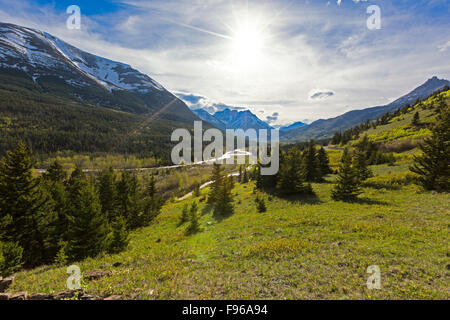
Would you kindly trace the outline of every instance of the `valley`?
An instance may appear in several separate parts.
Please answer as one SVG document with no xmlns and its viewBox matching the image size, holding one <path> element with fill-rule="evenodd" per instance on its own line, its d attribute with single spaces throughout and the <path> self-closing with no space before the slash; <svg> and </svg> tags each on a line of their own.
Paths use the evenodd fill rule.
<svg viewBox="0 0 450 320">
<path fill-rule="evenodd" d="M 0 278 L 0 300 L 27 299 L 31 296 L 39 300 L 295 300 L 448 300 L 449 269 L 450 167 L 450 81 L 434 76 L 407 94 L 386 105 L 351 111 L 331 119 L 323 119 L 307 124 L 293 118 L 289 125 L 274 124 L 280 113 L 226 106 L 191 93 L 190 100 L 202 100 L 203 108 L 185 103 L 156 80 L 126 64 L 85 52 L 46 32 L 7 23 L 0 23 Z M 243 144 L 225 150 L 223 142 L 214 152 L 203 153 L 205 145 L 225 141 L 223 134 L 228 129 L 236 130 L 226 145 L 237 140 Z M 239 137 L 242 131 L 271 131 L 271 143 L 259 141 L 257 155 L 251 147 L 259 137 Z M 317 91 L 309 100 L 334 96 L 334 90 Z M 371 287 L 372 270 L 380 270 L 379 287 Z M 75 274 L 69 270 L 80 270 L 78 281 L 68 284 Z M 174 161 L 177 149 L 180 162 Z M 204 141 L 192 140 L 192 134 Z M 266 115 L 266 122 L 256 116 Z"/>
</svg>

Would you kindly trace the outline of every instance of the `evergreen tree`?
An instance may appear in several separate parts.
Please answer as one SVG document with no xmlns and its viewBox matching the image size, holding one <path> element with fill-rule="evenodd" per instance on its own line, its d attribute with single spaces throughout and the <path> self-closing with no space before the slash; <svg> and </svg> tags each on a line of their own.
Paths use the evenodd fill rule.
<svg viewBox="0 0 450 320">
<path fill-rule="evenodd" d="M 116 181 L 116 175 L 113 169 L 111 168 L 101 171 L 98 179 L 98 183 L 99 197 L 103 214 L 108 217 L 108 221 L 111 222 L 116 218 L 116 204 L 117 200 Z"/>
<path fill-rule="evenodd" d="M 108 229 L 108 225 L 106 216 L 102 214 L 100 200 L 93 185 L 85 178 L 79 181 L 77 190 L 73 189 L 74 194 L 72 195 L 70 205 L 70 221 L 68 237 L 68 254 L 71 260 L 80 260 L 89 257 L 93 257 L 107 248 Z"/>
<path fill-rule="evenodd" d="M 420 112 L 416 112 L 414 115 L 412 122 L 412 125 L 417 126 L 419 123 L 420 118 L 419 113 Z"/>
<path fill-rule="evenodd" d="M 66 173 L 63 168 L 59 162 L 55 160 L 49 167 L 46 172 L 46 173 L 43 174 L 44 178 L 53 182 L 64 182 L 67 177 Z"/>
<path fill-rule="evenodd" d="M 264 199 L 258 195 L 255 200 L 257 208 L 257 211 L 260 213 L 266 212 L 267 210 L 267 208 Z"/>
<path fill-rule="evenodd" d="M 122 217 L 118 217 L 112 222 L 111 229 L 112 229 L 109 241 L 108 242 L 108 251 L 111 253 L 118 253 L 126 249 L 128 245 L 129 241 L 129 232 L 127 226 L 126 220 Z"/>
<path fill-rule="evenodd" d="M 199 232 L 200 230 L 200 226 L 198 213 L 198 209 L 197 202 L 194 201 L 191 206 L 189 214 L 189 225 L 187 229 L 187 233 L 189 234 L 193 234 Z"/>
<path fill-rule="evenodd" d="M 200 195 L 200 185 L 201 184 L 197 183 L 194 185 L 193 196 L 195 197 L 199 197 Z"/>
<path fill-rule="evenodd" d="M 263 178 L 262 178 L 260 165 L 259 165 L 255 167 L 256 183 L 256 189 L 261 190 L 263 189 Z"/>
<path fill-rule="evenodd" d="M 333 136 L 331 140 L 331 144 L 334 145 L 339 145 L 341 142 L 342 137 L 341 132 L 336 132 Z"/>
<path fill-rule="evenodd" d="M 122 174 L 120 179 L 117 184 L 117 208 L 119 215 L 125 218 L 130 229 L 135 229 L 143 225 L 144 218 L 140 209 L 140 205 L 138 193 L 138 182 L 136 174 L 125 171 Z"/>
<path fill-rule="evenodd" d="M 355 170 L 357 174 L 357 176 L 360 182 L 362 182 L 366 180 L 373 175 L 373 174 L 369 167 L 368 166 L 368 161 L 366 152 L 360 148 L 356 148 L 355 151 L 353 158 L 353 167 Z"/>
<path fill-rule="evenodd" d="M 345 149 L 341 162 L 339 170 L 337 179 L 337 183 L 332 191 L 332 198 L 337 201 L 341 200 L 346 201 L 350 201 L 355 200 L 357 196 L 361 193 L 360 188 L 360 183 L 358 177 L 358 173 L 352 166 L 352 157 L 348 150 L 349 149 Z"/>
<path fill-rule="evenodd" d="M 217 216 L 226 216 L 230 215 L 234 213 L 233 198 L 232 191 L 234 183 L 232 177 L 225 177 L 218 191 L 218 196 L 214 205 L 214 214 Z"/>
<path fill-rule="evenodd" d="M 185 204 L 182 210 L 182 213 L 180 218 L 180 222 L 179 224 L 181 225 L 188 221 L 189 221 L 189 208 L 187 204 Z"/>
<path fill-rule="evenodd" d="M 328 155 L 323 147 L 321 147 L 318 152 L 318 155 L 317 155 L 319 163 L 319 168 L 322 176 L 332 173 L 332 171 L 330 167 Z"/>
<path fill-rule="evenodd" d="M 249 179 L 247 170 L 245 167 L 244 172 L 242 182 L 243 183 L 245 184 L 249 182 Z"/>
<path fill-rule="evenodd" d="M 146 191 L 146 194 L 144 198 L 144 202 L 143 225 L 148 225 L 154 218 L 160 214 L 163 203 L 163 200 L 157 195 L 158 191 L 156 187 L 156 183 L 155 176 L 152 174 L 148 183 Z"/>
<path fill-rule="evenodd" d="M 282 153 L 280 157 L 280 167 L 276 186 L 278 190 L 281 194 L 287 195 L 298 194 L 308 194 L 312 193 L 311 186 L 306 184 L 305 179 L 306 174 L 303 172 L 304 168 L 299 160 L 301 157 L 301 152 L 295 148 L 291 148 L 287 154 Z"/>
<path fill-rule="evenodd" d="M 213 182 L 211 185 L 209 194 L 208 199 L 208 203 L 213 203 L 217 202 L 219 196 L 220 190 L 221 190 L 224 183 L 224 169 L 220 164 L 214 163 L 213 165 L 213 169 L 211 179 Z"/>
<path fill-rule="evenodd" d="M 18 243 L 8 242 L 0 242 L 0 277 L 7 277 L 20 269 L 23 263 L 22 260 L 23 248 L 18 245 Z"/>
<path fill-rule="evenodd" d="M 77 166 L 71 174 L 69 178 L 66 183 L 66 190 L 68 194 L 68 197 L 69 201 L 74 202 L 76 198 L 78 195 L 79 190 L 87 183 L 87 180 L 85 175 L 82 170 L 82 169 Z"/>
<path fill-rule="evenodd" d="M 46 189 L 52 200 L 51 203 L 52 210 L 56 216 L 51 226 L 51 229 L 49 234 L 50 256 L 56 255 L 59 250 L 61 250 L 62 243 L 67 240 L 68 221 L 67 212 L 67 200 L 68 196 L 66 190 L 65 184 L 66 184 L 67 175 L 62 166 L 55 160 L 43 175 L 43 187 Z"/>
<path fill-rule="evenodd" d="M 443 109 L 434 128 L 432 130 L 432 134 L 430 138 L 425 139 L 424 143 L 419 146 L 422 152 L 422 155 L 414 157 L 414 165 L 409 169 L 413 172 L 419 175 L 418 181 L 426 190 L 449 191 L 450 189 L 450 162 L 449 158 L 450 152 L 450 108 L 447 104 Z"/>
<path fill-rule="evenodd" d="M 43 262 L 48 258 L 48 249 L 49 245 L 47 237 L 49 233 L 49 227 L 53 221 L 54 215 L 50 209 L 50 198 L 41 185 L 39 179 L 33 177 L 31 156 L 31 152 L 23 143 L 19 143 L 15 151 L 8 152 L 7 156 L 0 161 L 0 223 L 5 229 L 0 234 L 4 234 L 2 241 L 16 243 L 23 248 L 23 259 L 26 266 L 33 266 Z"/>
<path fill-rule="evenodd" d="M 310 140 L 309 144 L 303 154 L 303 171 L 305 180 L 310 182 L 319 181 L 321 178 L 320 165 L 317 156 L 314 140 Z"/>
</svg>

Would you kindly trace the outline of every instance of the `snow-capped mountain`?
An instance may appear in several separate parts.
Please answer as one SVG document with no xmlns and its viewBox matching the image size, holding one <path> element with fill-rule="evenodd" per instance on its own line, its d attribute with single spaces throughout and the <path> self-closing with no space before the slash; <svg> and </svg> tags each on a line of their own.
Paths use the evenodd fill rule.
<svg viewBox="0 0 450 320">
<path fill-rule="evenodd" d="M 11 24 L 0 23 L 0 72 L 14 72 L 16 76 L 30 79 L 44 92 L 114 109 L 135 113 L 154 113 L 164 108 L 164 116 L 170 120 L 183 121 L 198 119 L 185 104 L 153 79 L 124 63 L 114 61 L 85 52 L 45 32 Z"/>
<path fill-rule="evenodd" d="M 193 111 L 199 118 L 213 125 L 218 128 L 223 130 L 228 129 L 243 129 L 244 131 L 248 129 L 253 129 L 257 130 L 262 129 L 266 129 L 268 130 L 273 129 L 270 125 L 265 122 L 261 120 L 254 114 L 249 110 L 242 111 L 232 110 L 228 108 L 217 112 L 213 115 L 209 113 L 203 109 L 197 109 Z"/>
<path fill-rule="evenodd" d="M 156 90 L 161 91 L 165 89 L 156 81 L 123 63 L 117 62 L 85 52 L 47 33 L 32 29 L 4 23 L 0 23 L 0 66 L 20 69 L 28 73 L 35 80 L 42 76 L 49 76 L 57 70 L 58 74 L 63 69 L 79 77 L 65 79 L 70 85 L 85 86 L 90 84 L 83 80 L 83 76 L 90 78 L 109 90 L 115 89 L 122 90 L 135 90 L 145 92 Z"/>
<path fill-rule="evenodd" d="M 202 120 L 207 122 L 211 124 L 217 128 L 223 130 L 227 129 L 227 125 L 222 121 L 216 118 L 205 110 L 203 109 L 196 109 L 191 111 L 195 114 Z"/>
<path fill-rule="evenodd" d="M 225 123 L 227 128 L 234 129 L 241 129 L 245 130 L 250 129 L 265 129 L 269 130 L 273 128 L 265 122 L 261 120 L 254 114 L 250 110 L 241 111 L 225 109 L 217 112 L 214 115 L 215 118 Z"/>
</svg>

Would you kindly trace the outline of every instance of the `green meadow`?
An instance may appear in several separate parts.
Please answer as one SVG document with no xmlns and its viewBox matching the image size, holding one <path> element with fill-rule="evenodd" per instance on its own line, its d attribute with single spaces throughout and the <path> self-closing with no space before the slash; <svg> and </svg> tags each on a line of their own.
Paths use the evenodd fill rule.
<svg viewBox="0 0 450 320">
<path fill-rule="evenodd" d="M 356 203 L 333 202 L 330 197 L 334 176 L 329 176 L 325 183 L 313 184 L 316 197 L 280 198 L 272 194 L 258 193 L 265 198 L 268 209 L 266 213 L 258 213 L 255 204 L 256 193 L 253 182 L 236 185 L 233 191 L 235 195 L 235 213 L 227 218 L 215 218 L 211 208 L 204 200 L 208 189 L 203 189 L 199 198 L 167 203 L 151 226 L 133 232 L 128 249 L 116 255 L 105 255 L 75 263 L 85 272 L 96 270 L 112 271 L 112 275 L 95 281 L 83 281 L 83 288 L 90 293 L 102 296 L 117 294 L 128 299 L 448 299 L 448 294 L 450 198 L 447 194 L 425 192 L 412 184 L 381 188 L 366 187 Z M 11 291 L 22 291 L 48 293 L 66 290 L 66 266 L 61 267 L 50 265 L 18 273 Z M 193 235 L 186 235 L 186 226 L 178 224 L 184 204 L 199 201 L 202 231 Z M 367 267 L 373 265 L 380 266 L 382 289 L 370 291 L 365 284 L 368 278 Z M 375 174 L 386 173 L 384 166 L 374 166 Z M 120 267 L 111 267 L 114 262 L 121 262 Z M 401 166 L 388 169 L 402 171 Z"/>
</svg>

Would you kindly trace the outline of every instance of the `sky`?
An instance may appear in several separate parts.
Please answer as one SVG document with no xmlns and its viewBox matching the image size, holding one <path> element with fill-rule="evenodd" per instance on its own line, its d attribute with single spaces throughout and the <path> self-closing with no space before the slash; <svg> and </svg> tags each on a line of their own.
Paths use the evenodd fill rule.
<svg viewBox="0 0 450 320">
<path fill-rule="evenodd" d="M 13 23 L 46 31 L 88 52 L 128 64 L 151 77 L 184 100 L 192 108 L 204 108 L 211 113 L 228 107 L 240 110 L 249 109 L 262 119 L 276 125 L 334 117 L 351 110 L 384 105 L 407 93 L 433 76 L 450 79 L 450 6 L 448 0 L 308 0 L 153 0 L 149 1 L 127 0 L 60 0 L 56 1 L 34 0 L 0 0 L 0 21 Z M 82 14 L 80 31 L 66 28 L 66 8 L 71 5 L 79 5 Z M 379 7 L 381 28 L 369 29 L 367 23 L 373 12 L 367 13 L 368 7 L 374 5 Z"/>
</svg>

